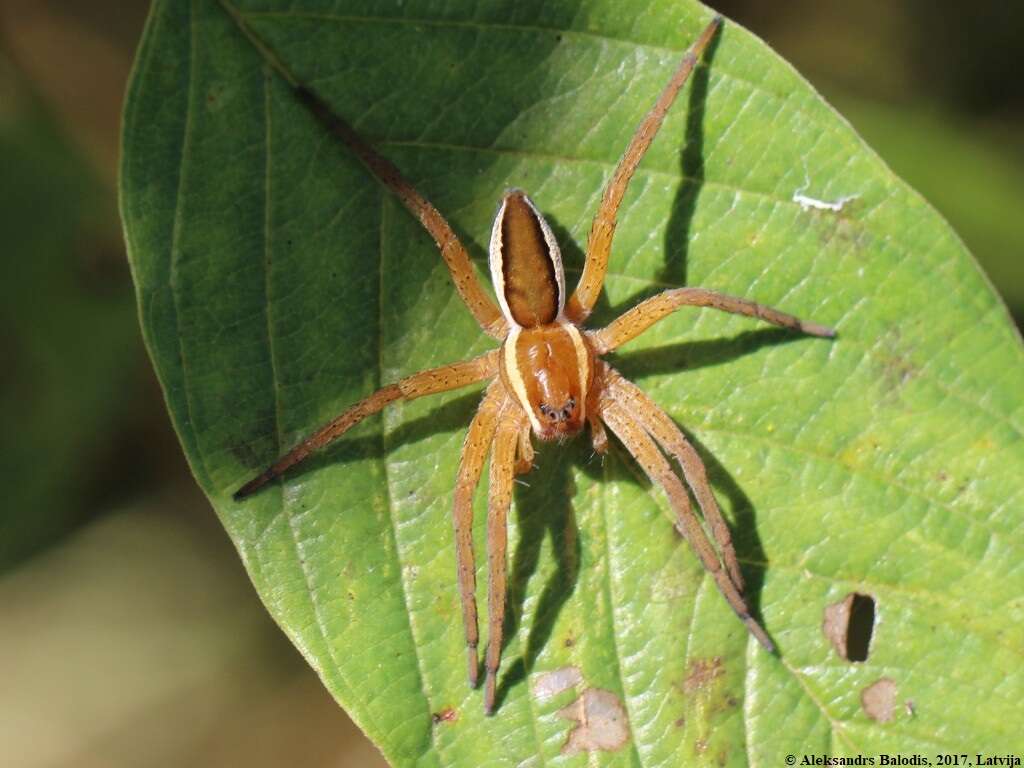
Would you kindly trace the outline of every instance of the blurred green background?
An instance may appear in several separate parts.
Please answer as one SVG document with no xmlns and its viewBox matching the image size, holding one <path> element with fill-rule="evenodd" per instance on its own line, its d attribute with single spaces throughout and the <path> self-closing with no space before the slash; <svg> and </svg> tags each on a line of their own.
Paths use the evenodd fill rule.
<svg viewBox="0 0 1024 768">
<path fill-rule="evenodd" d="M 264 613 L 225 534 L 189 476 L 141 342 L 116 210 L 119 106 L 148 3 L 137 0 L 7 0 L 0 7 L 0 284 L 5 289 L 0 304 L 0 394 L 5 424 L 0 472 L 7 499 L 0 520 L 0 755 L 4 765 L 33 766 L 370 766 L 383 764 Z M 798 68 L 890 164 L 946 216 L 987 271 L 1019 325 L 1024 319 L 1024 28 L 1024 3 L 933 4 L 923 0 L 793 1 L 729 0 L 716 8 L 752 29 Z"/>
</svg>

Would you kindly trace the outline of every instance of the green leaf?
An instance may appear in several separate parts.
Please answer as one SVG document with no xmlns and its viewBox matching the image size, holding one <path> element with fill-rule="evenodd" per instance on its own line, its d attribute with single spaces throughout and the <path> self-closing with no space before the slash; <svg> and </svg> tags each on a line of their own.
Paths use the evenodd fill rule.
<svg viewBox="0 0 1024 768">
<path fill-rule="evenodd" d="M 983 275 L 941 218 L 886 167 L 792 69 L 743 29 L 729 23 L 656 139 L 625 200 L 598 324 L 666 285 L 702 285 L 749 297 L 840 329 L 836 342 L 797 337 L 714 311 L 681 311 L 623 350 L 615 360 L 696 439 L 735 534 L 753 599 L 780 652 L 770 656 L 752 641 L 669 523 L 666 504 L 618 446 L 605 461 L 593 458 L 587 439 L 544 447 L 515 499 L 510 546 L 510 622 L 497 715 L 483 718 L 481 693 L 467 688 L 449 512 L 462 437 L 480 395 L 462 392 L 391 407 L 273 487 L 241 504 L 230 493 L 283 450 L 383 382 L 491 348 L 459 301 L 433 244 L 408 214 L 297 101 L 269 61 L 279 62 L 394 161 L 454 224 L 482 268 L 494 204 L 509 185 L 526 188 L 556 227 L 573 279 L 600 192 L 634 127 L 710 14 L 695 2 L 653 2 L 638 12 L 621 3 L 293 2 L 286 11 L 269 2 L 155 3 L 126 104 L 122 206 L 145 336 L 192 469 L 219 514 L 267 607 L 351 715 L 396 765 L 583 764 L 584 757 L 560 757 L 573 723 L 558 714 L 591 688 L 607 690 L 625 708 L 631 736 L 618 750 L 592 753 L 598 765 L 777 764 L 784 755 L 1020 751 L 1024 588 L 1020 539 L 1024 370 L 1020 340 Z M 868 661 L 852 664 L 839 656 L 821 631 L 825 608 L 855 591 L 875 597 L 876 621 Z M 866 714 L 861 693 L 885 677 L 895 683 L 890 720 L 880 723 Z M 583 681 L 550 699 L 531 693 L 541 674 L 577 666 Z M 828 202 L 851 197 L 840 212 L 800 208 L 796 192 Z M 482 505 L 478 508 L 477 553 L 484 552 Z"/>
</svg>

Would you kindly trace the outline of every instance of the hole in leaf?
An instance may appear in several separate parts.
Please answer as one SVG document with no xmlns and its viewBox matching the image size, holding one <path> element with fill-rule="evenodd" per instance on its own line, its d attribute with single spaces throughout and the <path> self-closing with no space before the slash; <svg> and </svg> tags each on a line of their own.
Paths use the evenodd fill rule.
<svg viewBox="0 0 1024 768">
<path fill-rule="evenodd" d="M 851 662 L 863 662 L 868 658 L 875 620 L 875 599 L 871 596 L 858 593 L 850 593 L 840 602 L 827 606 L 824 613 L 823 632 L 841 657 Z"/>
<path fill-rule="evenodd" d="M 862 662 L 867 660 L 874 627 L 875 615 L 875 601 L 871 596 L 854 593 L 853 596 L 846 642 L 846 656 L 848 660 L 855 662 Z"/>
</svg>

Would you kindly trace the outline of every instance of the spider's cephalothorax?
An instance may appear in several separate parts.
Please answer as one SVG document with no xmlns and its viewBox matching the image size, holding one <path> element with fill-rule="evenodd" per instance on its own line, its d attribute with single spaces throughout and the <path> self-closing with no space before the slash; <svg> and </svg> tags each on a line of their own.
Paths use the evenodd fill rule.
<svg viewBox="0 0 1024 768">
<path fill-rule="evenodd" d="M 669 289 L 639 304 L 600 330 L 582 330 L 602 287 L 616 224 L 616 214 L 627 186 L 671 104 L 722 21 L 716 16 L 704 29 L 633 136 L 604 192 L 589 235 L 583 272 L 572 296 L 567 296 L 560 251 L 549 226 L 533 202 L 520 190 L 505 193 L 496 216 L 490 242 L 490 267 L 498 305 L 485 293 L 465 249 L 448 223 L 390 162 L 379 155 L 309 90 L 297 89 L 297 96 L 356 153 L 376 178 L 398 197 L 435 240 L 460 295 L 484 332 L 502 342 L 499 348 L 472 359 L 415 373 L 374 393 L 345 411 L 243 486 L 234 496 L 241 500 L 391 402 L 447 391 L 482 381 L 491 381 L 466 434 L 453 503 L 457 571 L 467 650 L 467 671 L 472 687 L 479 681 L 478 631 L 472 527 L 472 499 L 487 459 L 490 455 L 488 518 L 488 642 L 486 656 L 485 712 L 493 712 L 502 641 L 506 593 L 507 519 L 514 475 L 528 472 L 532 465 L 531 432 L 543 441 L 572 436 L 588 423 L 595 450 L 603 453 L 607 447 L 606 425 L 667 497 L 677 516 L 677 526 L 751 635 L 771 652 L 773 644 L 748 609 L 742 576 L 728 527 L 714 497 L 700 457 L 671 418 L 644 393 L 600 359 L 682 306 L 710 307 L 752 317 L 811 335 L 831 337 L 834 331 L 757 303 L 701 288 Z M 707 531 L 692 510 L 691 492 L 703 515 Z"/>
</svg>

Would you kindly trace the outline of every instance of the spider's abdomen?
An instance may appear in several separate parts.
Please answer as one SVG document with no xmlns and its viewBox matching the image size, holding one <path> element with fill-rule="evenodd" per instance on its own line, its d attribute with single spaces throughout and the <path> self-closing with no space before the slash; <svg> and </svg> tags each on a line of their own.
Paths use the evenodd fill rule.
<svg viewBox="0 0 1024 768">
<path fill-rule="evenodd" d="M 586 420 L 586 401 L 592 379 L 593 355 L 587 342 L 576 326 L 567 321 L 533 328 L 514 328 L 505 340 L 501 357 L 501 375 L 506 386 L 513 392 L 528 415 L 534 431 L 540 439 L 547 440 L 574 435 L 580 431 Z"/>
<path fill-rule="evenodd" d="M 564 274 L 559 247 L 549 226 L 528 196 L 520 190 L 511 190 L 503 197 L 493 224 L 489 257 L 492 279 L 501 309 L 510 326 L 533 328 L 554 324 L 561 318 L 565 301 Z"/>
</svg>

